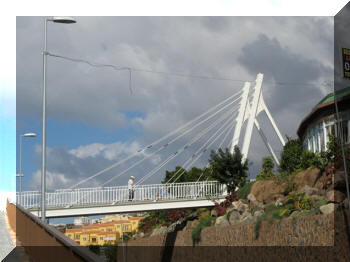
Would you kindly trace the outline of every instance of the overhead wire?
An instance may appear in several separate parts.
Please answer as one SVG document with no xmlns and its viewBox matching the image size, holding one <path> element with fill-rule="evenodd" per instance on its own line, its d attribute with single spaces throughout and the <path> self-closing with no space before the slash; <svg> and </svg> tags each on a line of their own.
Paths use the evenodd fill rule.
<svg viewBox="0 0 350 262">
<path fill-rule="evenodd" d="M 181 77 L 190 78 L 195 78 L 208 80 L 227 81 L 243 83 L 248 81 L 244 80 L 228 78 L 198 75 L 188 74 L 177 72 L 169 72 L 153 70 L 149 69 L 145 69 L 129 67 L 118 66 L 111 64 L 105 64 L 96 62 L 92 62 L 87 60 L 78 58 L 74 58 L 57 54 L 46 52 L 46 55 L 67 60 L 73 62 L 78 62 L 87 64 L 94 67 L 109 67 L 115 70 L 128 70 L 136 72 L 142 72 L 156 74 L 160 74 L 164 75 Z"/>
<path fill-rule="evenodd" d="M 85 63 L 86 64 L 95 67 L 107 67 L 111 68 L 115 70 L 129 70 L 129 75 L 131 80 L 131 71 L 165 75 L 189 78 L 195 78 L 209 80 L 226 81 L 237 82 L 241 83 L 248 82 L 252 83 L 256 80 L 248 80 L 250 81 L 239 79 L 235 79 L 227 77 L 217 77 L 200 75 L 188 74 L 177 72 L 172 72 L 160 71 L 148 69 L 137 68 L 126 66 L 119 66 L 111 64 L 105 64 L 97 62 L 92 62 L 86 59 L 74 58 L 57 54 L 46 52 L 46 55 L 57 58 L 59 58 L 73 62 Z M 312 86 L 317 86 L 319 85 L 311 83 L 293 82 L 288 82 L 276 81 L 266 80 L 263 82 L 278 85 L 289 85 Z"/>
<path fill-rule="evenodd" d="M 130 94 L 133 94 L 131 81 L 132 75 L 132 69 L 129 67 L 122 67 L 116 66 L 112 64 L 105 64 L 93 62 L 91 62 L 87 60 L 82 59 L 74 58 L 69 57 L 51 53 L 50 52 L 46 52 L 46 55 L 57 58 L 59 58 L 71 61 L 71 62 L 75 62 L 84 63 L 93 67 L 107 67 L 117 71 L 127 70 L 129 73 L 129 88 Z"/>
</svg>

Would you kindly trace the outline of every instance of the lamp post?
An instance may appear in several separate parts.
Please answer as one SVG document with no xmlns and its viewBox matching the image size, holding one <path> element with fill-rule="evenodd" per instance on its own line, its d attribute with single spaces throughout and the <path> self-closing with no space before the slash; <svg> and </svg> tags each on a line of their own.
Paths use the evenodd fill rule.
<svg viewBox="0 0 350 262">
<path fill-rule="evenodd" d="M 19 177 L 19 184 L 20 182 L 19 189 L 19 204 L 21 204 L 22 188 L 22 179 L 23 175 L 22 170 L 22 137 L 36 137 L 36 134 L 34 133 L 26 133 L 21 135 L 20 136 L 20 153 L 19 173 L 17 176 Z"/>
<path fill-rule="evenodd" d="M 56 23 L 60 23 L 67 24 L 76 23 L 75 19 L 68 17 L 54 17 L 50 18 L 45 18 L 44 29 L 44 49 L 42 54 L 43 56 L 43 76 L 42 111 L 42 158 L 41 181 L 41 220 L 45 223 L 45 211 L 46 199 L 45 195 L 46 187 L 46 75 L 47 65 L 46 67 L 47 59 L 47 22 L 50 21 Z"/>
</svg>

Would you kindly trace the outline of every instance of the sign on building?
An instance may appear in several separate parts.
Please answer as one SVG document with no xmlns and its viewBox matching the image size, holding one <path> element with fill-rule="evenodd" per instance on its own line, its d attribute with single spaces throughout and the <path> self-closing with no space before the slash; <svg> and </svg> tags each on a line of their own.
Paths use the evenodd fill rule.
<svg viewBox="0 0 350 262">
<path fill-rule="evenodd" d="M 350 78 L 350 49 L 344 48 L 342 48 L 342 52 L 343 66 L 343 74 L 344 78 Z"/>
</svg>

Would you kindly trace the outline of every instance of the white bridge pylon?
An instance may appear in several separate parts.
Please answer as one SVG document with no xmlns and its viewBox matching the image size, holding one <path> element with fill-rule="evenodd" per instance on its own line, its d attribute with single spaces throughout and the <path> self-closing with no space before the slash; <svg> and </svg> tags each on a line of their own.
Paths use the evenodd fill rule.
<svg viewBox="0 0 350 262">
<path fill-rule="evenodd" d="M 285 142 L 274 120 L 263 99 L 262 90 L 263 74 L 259 73 L 256 78 L 252 102 L 249 101 L 248 96 L 250 89 L 250 82 L 247 82 L 244 84 L 242 97 L 240 105 L 239 112 L 235 120 L 236 122 L 236 126 L 231 146 L 231 153 L 233 153 L 234 147 L 238 144 L 240 136 L 242 126 L 244 122 L 248 120 L 242 147 L 242 153 L 245 160 L 248 156 L 249 150 L 253 129 L 253 126 L 255 126 L 262 139 L 264 143 L 271 155 L 275 163 L 276 163 L 279 167 L 280 163 L 273 149 L 264 133 L 259 124 L 257 117 L 261 112 L 265 112 L 272 126 L 282 145 L 284 146 Z"/>
</svg>

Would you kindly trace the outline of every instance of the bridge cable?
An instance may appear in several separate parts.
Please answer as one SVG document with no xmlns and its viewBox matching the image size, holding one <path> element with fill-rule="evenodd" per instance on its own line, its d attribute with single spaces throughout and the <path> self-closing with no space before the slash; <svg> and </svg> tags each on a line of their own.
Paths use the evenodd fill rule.
<svg viewBox="0 0 350 262">
<path fill-rule="evenodd" d="M 96 173 L 87 178 L 82 180 L 69 188 L 70 189 L 74 188 L 81 184 L 86 182 L 96 177 L 101 175 L 106 172 L 116 167 L 137 155 L 142 152 L 143 152 L 159 143 L 167 138 L 168 138 L 177 132 L 193 123 L 207 114 L 220 106 L 234 97 L 235 97 L 243 91 L 241 91 L 226 99 L 217 105 L 211 108 L 199 116 L 173 131 L 168 134 L 157 140 L 151 144 L 141 149 L 129 156 Z M 214 113 L 209 117 L 208 117 L 197 124 L 195 125 L 197 126 L 203 123 L 220 112 L 229 105 L 232 104 L 240 98 L 241 96 L 238 97 L 238 98 L 226 105 L 222 108 Z"/>
<path fill-rule="evenodd" d="M 152 176 L 162 167 L 167 163 L 178 155 L 178 153 L 180 153 L 185 150 L 183 148 L 179 150 L 181 151 L 175 152 L 173 156 L 171 156 L 163 162 L 161 164 L 159 168 L 154 169 L 143 177 L 140 181 L 135 184 L 137 185 L 143 182 L 147 179 Z M 226 126 L 226 125 L 231 119 L 230 117 L 224 124 L 224 125 L 217 130 L 209 139 L 205 144 L 213 137 Z M 198 149 L 196 153 L 200 151 Z M 201 150 L 203 147 L 202 145 Z M 203 154 L 205 152 L 204 150 Z M 194 155 L 193 156 L 194 158 Z"/>
<path fill-rule="evenodd" d="M 220 118 L 214 121 L 214 123 L 212 123 L 210 127 L 208 127 L 197 135 L 196 137 L 198 137 L 197 139 L 195 138 L 197 140 L 203 136 L 203 135 L 204 134 L 208 133 L 212 128 L 221 122 L 229 115 L 235 112 L 236 106 L 234 106 L 232 110 L 223 114 Z M 189 145 L 195 143 L 194 139 L 192 139 L 192 142 L 188 143 L 188 145 L 183 148 L 184 150 L 188 148 Z M 102 186 L 121 175 L 122 174 L 118 174 L 118 175 L 114 177 L 108 181 L 103 184 Z M 169 159 L 168 160 L 168 161 L 162 165 L 162 166 L 158 168 L 158 170 L 162 167 L 168 162 L 173 158 Z M 82 199 L 80 198 L 75 201 L 75 203 L 76 203 Z M 80 196 L 83 197 L 84 199 L 84 196 Z M 159 149 L 160 150 L 164 148 Z M 204 133 L 202 134 L 200 133 Z M 237 112 L 236 113 L 237 115 Z"/>
<path fill-rule="evenodd" d="M 181 171 L 181 168 L 176 172 L 175 173 L 166 183 L 167 184 L 168 182 L 169 184 L 172 179 L 173 178 Z M 190 161 L 190 159 L 189 159 L 182 165 L 184 166 L 188 165 L 188 161 Z M 233 123 L 232 129 L 233 127 L 234 129 L 235 124 L 236 124 L 234 120 Z M 226 136 L 223 141 L 226 139 L 227 135 L 226 133 Z M 221 147 L 223 143 L 220 143 L 222 144 L 218 147 Z"/>
<path fill-rule="evenodd" d="M 220 144 L 217 150 L 215 151 L 218 152 L 219 150 L 222 146 L 230 133 L 234 130 L 235 125 L 235 121 L 234 124 L 233 124 L 231 129 L 229 130 Z M 211 165 L 208 163 L 205 168 L 204 170 L 199 177 L 196 182 L 199 182 L 200 179 L 204 173 L 205 169 L 206 169 Z M 228 145 L 228 149 L 230 145 L 231 145 L 232 141 L 230 138 L 229 142 L 230 141 Z M 213 171 L 212 169 L 209 175 L 211 175 Z"/>
<path fill-rule="evenodd" d="M 227 121 L 230 119 L 230 115 L 229 118 L 228 117 L 223 125 L 226 125 Z M 186 149 L 187 146 L 186 145 L 182 148 L 185 149 Z M 183 152 L 183 150 L 180 152 L 178 153 L 181 153 Z M 141 183 L 139 182 L 143 180 L 142 179 L 138 182 L 139 183 Z M 195 153 L 198 153 L 198 149 L 197 152 Z M 148 175 L 143 176 L 145 177 Z M 217 129 L 220 130 L 220 129 L 221 128 Z M 216 133 L 218 132 L 217 130 Z"/>
<path fill-rule="evenodd" d="M 188 168 L 194 164 L 202 155 L 204 153 L 207 151 L 207 148 L 210 148 L 219 137 L 227 131 L 232 130 L 230 129 L 230 125 L 228 125 L 224 130 L 224 131 L 219 134 L 208 146 L 205 146 L 205 147 L 199 155 L 194 159 L 193 159 L 186 169 L 184 170 L 183 171 L 171 184 L 173 184 L 183 175 L 187 168 Z M 231 128 L 233 128 L 234 127 L 234 123 L 233 126 Z M 229 132 L 226 134 L 227 135 Z"/>
<path fill-rule="evenodd" d="M 113 180 L 119 177 L 124 174 L 128 171 L 142 162 L 147 159 L 154 155 L 168 146 L 181 137 L 185 135 L 188 131 L 185 133 L 183 133 L 176 138 L 169 142 L 164 146 L 153 152 L 149 155 L 145 156 L 141 159 L 129 167 L 125 170 L 113 177 L 101 185 L 103 186 L 107 184 Z M 220 122 L 222 122 L 223 118 L 227 117 L 227 115 L 234 113 L 234 110 L 230 110 L 232 111 L 227 112 L 208 127 L 195 136 L 189 143 L 185 145 L 184 149 L 186 149 L 194 143 L 213 128 L 213 126 L 217 125 Z"/>
</svg>

